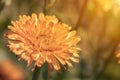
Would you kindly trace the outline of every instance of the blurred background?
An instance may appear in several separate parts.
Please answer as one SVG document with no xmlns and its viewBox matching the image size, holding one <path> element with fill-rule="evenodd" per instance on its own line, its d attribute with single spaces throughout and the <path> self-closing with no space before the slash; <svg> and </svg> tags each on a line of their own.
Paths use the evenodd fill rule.
<svg viewBox="0 0 120 80">
<path fill-rule="evenodd" d="M 15 55 L 8 49 L 7 44 L 7 39 L 4 35 L 4 34 L 7 30 L 8 25 L 10 25 L 12 20 L 13 21 L 19 19 L 19 15 L 30 15 L 33 13 L 44 13 L 48 15 L 54 15 L 62 22 L 67 24 L 71 26 L 73 30 L 77 30 L 77 35 L 81 36 L 81 40 L 79 44 L 77 45 L 81 48 L 80 55 L 80 63 L 78 64 L 74 64 L 73 62 L 74 67 L 69 71 L 61 70 L 61 72 L 59 72 L 55 71 L 51 73 L 50 80 L 120 80 L 120 64 L 118 64 L 119 58 L 116 57 L 116 54 L 119 54 L 120 48 L 119 42 L 120 38 L 120 0 L 0 0 L 0 80 L 32 80 L 32 76 L 33 72 L 31 71 L 31 67 L 26 67 L 26 62 L 21 60 L 22 61 L 18 61 L 18 57 Z M 43 68 L 40 76 L 39 80 L 46 80 L 46 68 Z"/>
</svg>

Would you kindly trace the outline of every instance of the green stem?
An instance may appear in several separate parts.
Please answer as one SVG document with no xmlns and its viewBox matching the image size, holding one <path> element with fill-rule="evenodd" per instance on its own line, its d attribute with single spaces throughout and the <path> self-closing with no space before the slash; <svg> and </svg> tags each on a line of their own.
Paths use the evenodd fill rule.
<svg viewBox="0 0 120 80">
<path fill-rule="evenodd" d="M 45 15 L 46 13 L 46 8 L 48 0 L 44 0 L 44 10 L 43 11 Z"/>
<path fill-rule="evenodd" d="M 81 9 L 79 11 L 79 17 L 77 22 L 74 28 L 74 30 L 78 30 L 77 29 L 81 24 L 83 17 L 85 11 L 87 6 L 88 0 L 85 0 L 83 4 L 81 5 Z"/>
<path fill-rule="evenodd" d="M 49 80 L 49 72 L 47 63 L 45 63 L 44 66 L 43 77 L 44 79 L 42 80 Z"/>
<path fill-rule="evenodd" d="M 40 67 L 36 67 L 34 71 L 33 77 L 32 80 L 39 80 L 39 77 L 41 69 Z"/>
<path fill-rule="evenodd" d="M 56 1 L 57 0 L 44 0 L 44 5 L 43 10 L 44 14 L 47 14 L 49 10 L 53 7 Z"/>
<path fill-rule="evenodd" d="M 3 9 L 5 5 L 6 4 L 1 1 L 3 0 L 0 0 L 0 14 Z"/>
</svg>

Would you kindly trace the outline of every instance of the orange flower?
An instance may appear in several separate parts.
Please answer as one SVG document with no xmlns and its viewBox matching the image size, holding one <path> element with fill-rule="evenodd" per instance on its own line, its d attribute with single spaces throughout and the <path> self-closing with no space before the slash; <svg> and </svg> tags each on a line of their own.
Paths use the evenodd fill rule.
<svg viewBox="0 0 120 80">
<path fill-rule="evenodd" d="M 0 80 L 25 80 L 25 78 L 23 70 L 19 67 L 14 64 L 9 60 L 4 60 L 6 61 L 0 62 Z"/>
<path fill-rule="evenodd" d="M 78 62 L 79 60 L 78 61 L 79 56 L 77 52 L 80 49 L 76 47 L 76 44 L 80 41 L 80 37 L 78 36 L 76 36 L 76 31 L 69 31 L 72 29 L 68 25 L 58 22 L 58 19 L 54 16 L 43 16 L 45 15 L 41 13 L 37 18 L 37 16 L 36 14 L 32 14 L 32 17 L 24 15 L 19 17 L 21 18 L 17 21 L 12 21 L 13 26 L 8 26 L 9 30 L 6 34 L 6 36 L 10 39 L 9 41 L 9 45 L 8 45 L 11 51 L 13 51 L 15 54 L 21 56 L 19 57 L 27 61 L 28 65 L 28 66 L 32 63 L 34 62 L 34 65 L 40 67 L 46 62 L 47 62 L 50 68 L 51 69 L 60 70 L 61 66 L 67 67 L 65 66 L 67 65 L 70 67 L 72 67 L 72 65 L 70 61 L 71 60 L 74 62 Z"/>
</svg>

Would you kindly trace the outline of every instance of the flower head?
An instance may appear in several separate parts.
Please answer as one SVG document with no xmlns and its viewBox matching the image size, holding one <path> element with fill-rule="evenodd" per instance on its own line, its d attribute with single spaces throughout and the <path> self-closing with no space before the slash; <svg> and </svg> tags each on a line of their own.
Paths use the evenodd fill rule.
<svg viewBox="0 0 120 80">
<path fill-rule="evenodd" d="M 70 31 L 71 29 L 71 27 L 65 24 L 58 22 L 58 19 L 54 16 L 45 16 L 44 14 L 40 13 L 38 17 L 37 16 L 36 14 L 32 14 L 32 17 L 24 15 L 19 17 L 21 18 L 17 21 L 12 21 L 12 26 L 8 26 L 9 30 L 6 34 L 6 35 L 9 39 L 9 45 L 8 45 L 11 51 L 13 51 L 16 55 L 20 56 L 20 58 L 25 60 L 26 62 L 27 60 L 28 65 L 31 65 L 34 61 L 34 65 L 40 67 L 46 62 L 47 62 L 50 68 L 51 69 L 60 70 L 61 66 L 67 67 L 65 66 L 72 67 L 72 65 L 70 61 L 76 62 L 80 61 L 78 60 L 79 56 L 77 51 L 80 49 L 75 45 L 80 41 L 80 37 L 76 35 L 76 31 Z"/>
</svg>

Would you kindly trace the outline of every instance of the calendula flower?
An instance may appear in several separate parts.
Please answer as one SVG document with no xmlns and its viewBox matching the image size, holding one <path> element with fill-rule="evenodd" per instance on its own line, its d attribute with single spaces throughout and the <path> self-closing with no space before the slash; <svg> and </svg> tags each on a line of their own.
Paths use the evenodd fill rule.
<svg viewBox="0 0 120 80">
<path fill-rule="evenodd" d="M 14 64 L 11 60 L 7 60 L 0 62 L 0 80 L 25 80 L 25 76 L 23 75 L 25 75 L 22 69 Z"/>
<path fill-rule="evenodd" d="M 16 21 L 12 21 L 12 26 L 8 26 L 9 30 L 6 34 L 6 35 L 9 39 L 9 45 L 8 45 L 11 51 L 12 51 L 22 59 L 28 62 L 28 66 L 32 64 L 34 61 L 34 66 L 36 66 L 41 67 L 45 62 L 48 63 L 49 68 L 51 69 L 60 70 L 60 69 L 62 66 L 67 67 L 65 66 L 72 67 L 71 61 L 76 62 L 80 61 L 79 60 L 78 58 L 79 58 L 78 52 L 79 48 L 75 45 L 80 41 L 80 37 L 76 35 L 76 31 L 71 31 L 71 27 L 58 21 L 58 19 L 54 16 L 45 16 L 44 14 L 40 13 L 38 17 L 36 14 L 32 14 L 32 16 L 25 16 L 27 15 L 20 16 L 20 19 Z"/>
</svg>

